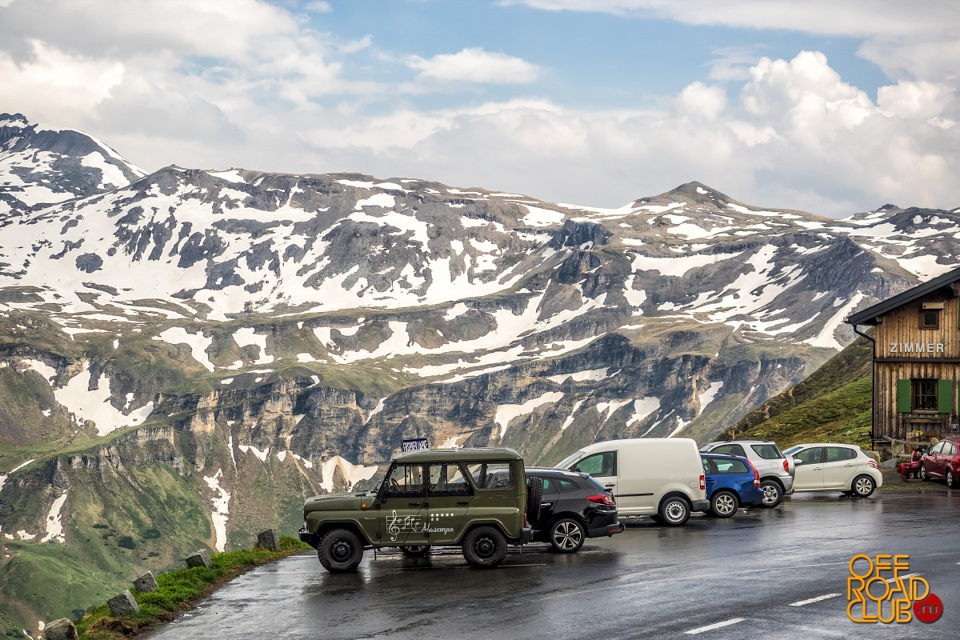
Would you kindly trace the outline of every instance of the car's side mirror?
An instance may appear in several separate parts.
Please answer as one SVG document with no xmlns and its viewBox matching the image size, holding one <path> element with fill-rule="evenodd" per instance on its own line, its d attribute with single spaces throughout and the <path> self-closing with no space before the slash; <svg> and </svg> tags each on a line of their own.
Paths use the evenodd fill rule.
<svg viewBox="0 0 960 640">
<path fill-rule="evenodd" d="M 803 464 L 803 460 L 802 460 L 798 458 L 794 458 L 794 464 L 797 465 Z"/>
</svg>

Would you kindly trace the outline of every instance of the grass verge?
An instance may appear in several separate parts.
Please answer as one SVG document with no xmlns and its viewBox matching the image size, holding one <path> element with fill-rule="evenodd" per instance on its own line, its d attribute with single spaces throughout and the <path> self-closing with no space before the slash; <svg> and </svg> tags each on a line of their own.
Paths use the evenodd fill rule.
<svg viewBox="0 0 960 640">
<path fill-rule="evenodd" d="M 207 596 L 220 586 L 235 577 L 261 565 L 311 548 L 294 537 L 282 536 L 280 542 L 280 551 L 270 551 L 258 548 L 214 554 L 211 558 L 212 569 L 201 567 L 180 569 L 159 575 L 156 579 L 159 587 L 156 591 L 142 593 L 131 589 L 140 609 L 140 614 L 114 618 L 107 605 L 90 609 L 76 624 L 79 638 L 89 640 L 117 640 L 135 635 L 160 623 L 171 621 L 183 612 L 192 608 L 195 602 Z"/>
</svg>

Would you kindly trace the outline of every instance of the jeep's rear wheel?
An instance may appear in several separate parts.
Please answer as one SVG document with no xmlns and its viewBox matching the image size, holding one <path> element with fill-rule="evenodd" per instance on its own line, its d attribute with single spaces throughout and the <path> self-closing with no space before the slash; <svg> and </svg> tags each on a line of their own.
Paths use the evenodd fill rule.
<svg viewBox="0 0 960 640">
<path fill-rule="evenodd" d="M 399 546 L 400 549 L 403 554 L 409 557 L 425 557 L 430 554 L 431 545 L 413 545 L 411 546 Z"/>
<path fill-rule="evenodd" d="M 362 559 L 363 551 L 363 545 L 355 533 L 347 529 L 337 529 L 325 534 L 317 548 L 320 562 L 324 568 L 333 573 L 349 572 L 356 570 Z"/>
<path fill-rule="evenodd" d="M 490 526 L 481 526 L 470 531 L 463 539 L 462 550 L 464 557 L 471 566 L 481 568 L 490 568 L 498 566 L 505 559 L 507 551 L 507 543 L 505 538 L 499 530 Z"/>
</svg>

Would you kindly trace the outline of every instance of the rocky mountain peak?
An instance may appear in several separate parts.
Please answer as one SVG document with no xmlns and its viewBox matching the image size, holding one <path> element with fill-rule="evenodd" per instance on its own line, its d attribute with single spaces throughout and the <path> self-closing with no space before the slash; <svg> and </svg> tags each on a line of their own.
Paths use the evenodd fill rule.
<svg viewBox="0 0 960 640">
<path fill-rule="evenodd" d="M 0 227 L 13 216 L 69 200 L 85 197 L 127 185 L 146 174 L 92 136 L 73 130 L 45 130 L 30 122 L 21 114 L 0 114 L 0 165 L 3 169 L 0 179 Z"/>
</svg>

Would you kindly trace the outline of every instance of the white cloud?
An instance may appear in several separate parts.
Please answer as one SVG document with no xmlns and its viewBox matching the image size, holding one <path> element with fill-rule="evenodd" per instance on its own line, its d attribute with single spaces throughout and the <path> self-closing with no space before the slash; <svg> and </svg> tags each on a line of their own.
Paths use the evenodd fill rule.
<svg viewBox="0 0 960 640">
<path fill-rule="evenodd" d="M 440 54 L 428 59 L 413 56 L 407 61 L 408 66 L 419 71 L 422 77 L 441 81 L 507 84 L 523 84 L 535 81 L 539 74 L 539 67 L 519 58 L 496 52 L 488 52 L 480 48 L 466 48 L 455 54 Z"/>
<path fill-rule="evenodd" d="M 947 87 L 927 82 L 918 82 L 900 81 L 896 85 L 881 87 L 878 92 L 878 106 L 882 113 L 893 117 L 927 119 L 936 118 L 942 115 L 950 104 L 955 98 L 955 91 Z"/>
<path fill-rule="evenodd" d="M 602 12 L 631 16 L 659 16 L 689 24 L 716 25 L 762 29 L 784 29 L 814 33 L 855 36 L 876 35 L 903 36 L 937 32 L 956 26 L 960 9 L 952 2 L 925 3 L 924 11 L 917 11 L 917 6 L 895 0 L 848 0 L 839 3 L 832 0 L 806 0 L 802 3 L 791 0 L 727 0 L 723 2 L 712 0 L 686 0 L 680 3 L 673 0 L 499 0 L 500 5 L 523 5 L 546 10 L 566 10 L 588 12 Z"/>
<path fill-rule="evenodd" d="M 689 114 L 711 120 L 715 120 L 723 110 L 726 105 L 726 96 L 723 88 L 707 86 L 699 82 L 695 82 L 682 90 L 678 100 L 681 110 Z"/>
<path fill-rule="evenodd" d="M 314 0 L 316 1 L 308 2 L 305 6 L 305 10 L 315 13 L 328 13 L 333 10 L 330 2 L 323 0 Z"/>
<path fill-rule="evenodd" d="M 543 10 L 562 11 L 601 12 L 634 17 L 655 17 L 690 24 L 755 29 L 774 29 L 811 34 L 864 38 L 859 55 L 880 66 L 890 78 L 923 79 L 957 83 L 956 69 L 960 63 L 960 44 L 955 29 L 960 22 L 960 3 L 948 1 L 913 3 L 896 0 L 805 0 L 801 2 L 794 0 L 687 0 L 680 2 L 673 0 L 499 0 L 500 5 L 524 5 Z M 721 66 L 719 74 L 733 69 Z"/>
<path fill-rule="evenodd" d="M 752 68 L 736 102 L 725 103 L 720 90 L 695 82 L 680 92 L 673 108 L 653 111 L 590 111 L 567 108 L 549 101 L 511 101 L 470 108 L 375 118 L 364 129 L 377 132 L 368 139 L 376 149 L 380 165 L 457 184 L 481 184 L 533 195 L 561 193 L 558 201 L 594 204 L 600 194 L 618 194 L 620 204 L 696 178 L 758 205 L 789 206 L 829 215 L 847 214 L 886 202 L 947 208 L 960 201 L 959 170 L 951 160 L 960 135 L 960 127 L 946 130 L 928 119 L 938 107 L 947 112 L 953 94 L 926 86 L 892 89 L 877 106 L 864 93 L 843 81 L 821 53 L 805 51 L 791 60 L 763 59 Z M 336 142 L 331 131 L 323 140 L 345 146 L 365 143 L 352 131 L 345 131 Z M 464 165 L 463 157 L 477 158 L 476 164 Z M 939 105 L 908 109 L 907 104 Z"/>
<path fill-rule="evenodd" d="M 807 50 L 789 59 L 760 58 L 751 47 L 719 49 L 705 68 L 705 78 L 631 108 L 607 109 L 584 96 L 575 107 L 551 96 L 543 68 L 526 60 L 478 47 L 420 58 L 380 49 L 373 35 L 339 37 L 312 27 L 305 13 L 336 15 L 330 2 L 298 4 L 301 14 L 259 0 L 154 0 L 59 2 L 48 0 L 0 0 L 0 111 L 18 111 L 48 127 L 85 129 L 148 171 L 170 163 L 203 168 L 231 167 L 308 173 L 356 171 L 382 177 L 414 177 L 595 206 L 615 206 L 697 179 L 747 202 L 841 216 L 887 203 L 953 208 L 960 205 L 958 66 L 960 45 L 946 41 L 954 2 L 918 10 L 886 2 L 802 3 L 765 2 L 530 0 L 526 4 L 543 8 L 653 14 L 688 23 L 819 31 L 869 38 L 859 53 L 883 65 L 893 79 L 874 98 L 842 77 L 822 53 Z M 429 101 L 431 91 L 444 92 L 442 108 Z M 370 63 L 384 65 L 365 76 L 357 70 Z"/>
</svg>

